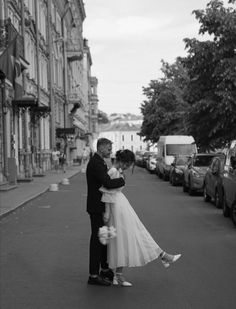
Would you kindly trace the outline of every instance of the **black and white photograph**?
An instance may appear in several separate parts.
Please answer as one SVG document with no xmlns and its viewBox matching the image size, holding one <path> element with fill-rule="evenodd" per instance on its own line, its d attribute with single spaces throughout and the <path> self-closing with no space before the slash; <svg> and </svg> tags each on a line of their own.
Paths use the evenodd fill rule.
<svg viewBox="0 0 236 309">
<path fill-rule="evenodd" d="M 119 0 L 0 0 L 0 309 L 232 309 L 236 308 L 236 41 L 236 0 Z"/>
</svg>

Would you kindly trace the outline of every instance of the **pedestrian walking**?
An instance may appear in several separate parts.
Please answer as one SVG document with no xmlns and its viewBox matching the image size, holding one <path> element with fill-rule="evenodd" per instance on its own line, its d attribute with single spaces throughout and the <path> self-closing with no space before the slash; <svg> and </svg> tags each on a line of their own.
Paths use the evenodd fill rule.
<svg viewBox="0 0 236 309">
<path fill-rule="evenodd" d="M 113 285 L 132 286 L 132 284 L 126 280 L 123 274 L 123 267 L 133 267 L 142 266 L 160 257 L 162 263 L 164 267 L 168 267 L 180 258 L 181 254 L 174 255 L 166 253 L 155 241 L 142 223 L 127 199 L 120 189 L 109 190 L 103 187 L 99 189 L 103 193 L 101 201 L 107 204 L 105 206 L 104 220 L 112 230 L 116 229 L 116 237 L 110 237 L 109 232 L 107 236 L 108 248 L 108 263 L 114 272 Z M 121 150 L 116 153 L 116 159 L 115 163 L 108 173 L 112 179 L 120 179 L 124 171 L 133 165 L 135 161 L 135 156 L 133 152 L 127 149 L 125 150 Z M 102 241 L 104 244 L 104 237 L 103 233 L 99 233 L 102 237 Z M 105 229 L 101 228 L 100 232 Z"/>
<path fill-rule="evenodd" d="M 86 171 L 87 187 L 87 211 L 90 217 L 91 227 L 91 232 L 89 252 L 89 275 L 88 284 L 97 285 L 103 285 L 107 286 L 111 284 L 114 275 L 107 262 L 107 246 L 100 243 L 98 236 L 99 228 L 104 225 L 103 214 L 105 211 L 105 203 L 101 201 L 102 193 L 99 188 L 103 186 L 104 188 L 111 189 L 118 188 L 123 186 L 126 184 L 122 176 L 115 179 L 111 179 L 107 172 L 107 166 L 104 159 L 110 157 L 112 149 L 112 142 L 104 137 L 97 140 L 97 151 L 89 160 Z"/>
<path fill-rule="evenodd" d="M 61 152 L 60 153 L 59 160 L 59 164 L 61 169 L 65 174 L 66 170 L 66 155 L 63 151 Z"/>
<path fill-rule="evenodd" d="M 82 160 L 83 164 L 86 164 L 88 159 L 88 152 L 86 148 L 84 148 L 83 151 L 82 156 Z"/>
<path fill-rule="evenodd" d="M 58 171 L 59 166 L 59 162 L 60 152 L 56 147 L 54 147 L 52 153 L 51 152 L 52 165 L 55 170 Z"/>
</svg>

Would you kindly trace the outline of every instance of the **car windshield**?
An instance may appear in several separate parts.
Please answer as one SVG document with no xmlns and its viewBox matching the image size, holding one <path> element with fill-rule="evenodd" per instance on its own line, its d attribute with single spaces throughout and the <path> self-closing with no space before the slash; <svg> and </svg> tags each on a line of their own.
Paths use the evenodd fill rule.
<svg viewBox="0 0 236 309">
<path fill-rule="evenodd" d="M 193 162 L 193 166 L 200 167 L 206 167 L 210 165 L 212 160 L 214 156 L 208 156 L 210 155 L 205 156 L 204 155 L 200 156 L 196 156 Z"/>
<path fill-rule="evenodd" d="M 196 145 L 194 144 L 167 144 L 166 147 L 166 155 L 174 155 L 172 156 L 179 155 L 192 155 L 195 151 L 196 153 Z"/>
<path fill-rule="evenodd" d="M 145 152 L 143 156 L 145 157 L 149 157 L 147 156 L 154 154 L 151 152 Z"/>
<path fill-rule="evenodd" d="M 182 158 L 177 158 L 176 161 L 176 165 L 185 165 L 187 163 L 188 157 L 184 157 Z"/>
</svg>

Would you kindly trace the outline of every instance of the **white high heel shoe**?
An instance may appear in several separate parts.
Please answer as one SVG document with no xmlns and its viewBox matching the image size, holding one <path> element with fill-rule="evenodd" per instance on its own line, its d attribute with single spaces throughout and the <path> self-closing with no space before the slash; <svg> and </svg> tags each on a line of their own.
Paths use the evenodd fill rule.
<svg viewBox="0 0 236 309">
<path fill-rule="evenodd" d="M 117 286 L 119 285 L 125 287 L 130 287 L 133 285 L 130 282 L 126 281 L 122 273 L 116 273 L 114 276 L 113 281 L 113 285 Z"/>
<path fill-rule="evenodd" d="M 161 261 L 164 267 L 167 268 L 171 265 L 169 264 L 171 264 L 177 261 L 181 256 L 181 254 L 173 255 L 169 254 L 165 252 L 164 251 L 161 255 Z"/>
</svg>

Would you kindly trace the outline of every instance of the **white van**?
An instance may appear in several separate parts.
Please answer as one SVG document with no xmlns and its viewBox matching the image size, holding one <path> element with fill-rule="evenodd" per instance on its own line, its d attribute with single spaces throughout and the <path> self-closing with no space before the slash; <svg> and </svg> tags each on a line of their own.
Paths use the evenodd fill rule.
<svg viewBox="0 0 236 309">
<path fill-rule="evenodd" d="M 190 156 L 195 153 L 197 153 L 197 149 L 195 141 L 193 137 L 192 136 L 182 135 L 169 135 L 165 136 L 160 136 L 159 140 L 157 144 L 157 156 L 158 154 L 156 171 L 160 178 L 164 178 L 166 181 L 169 177 L 170 168 L 175 156 L 182 155 Z"/>
</svg>

